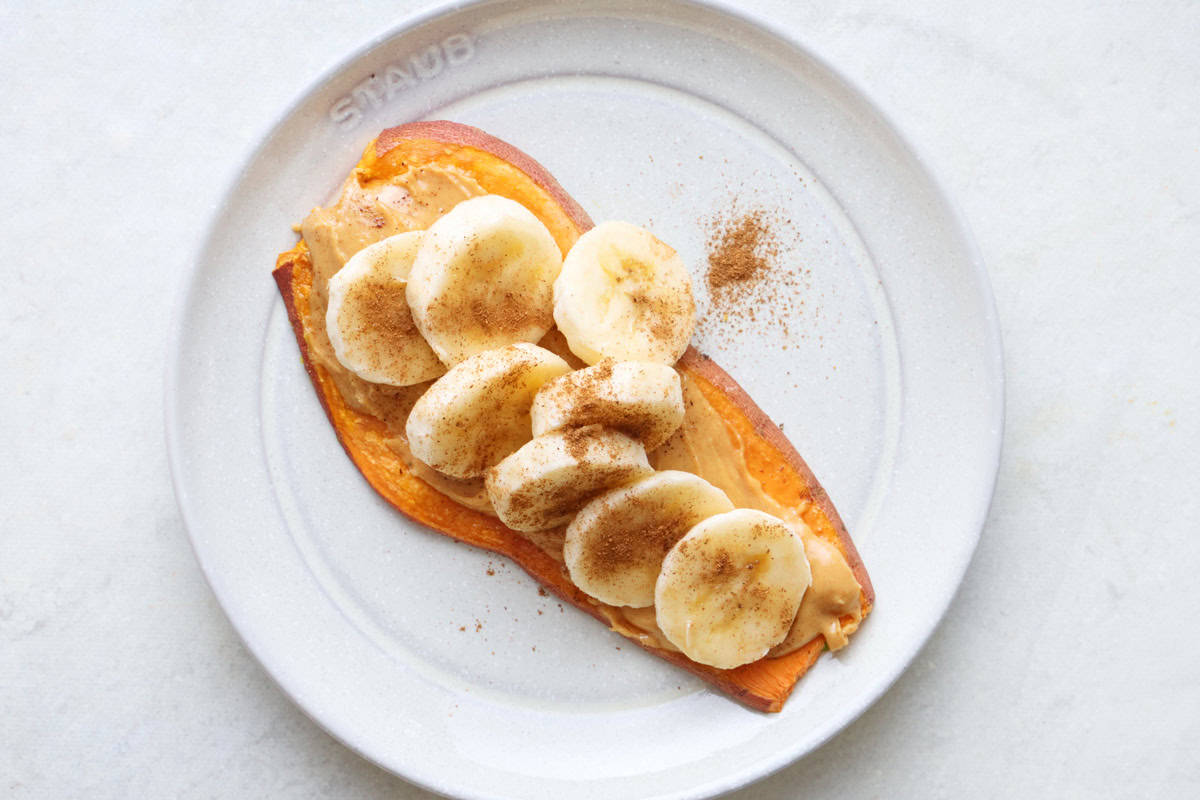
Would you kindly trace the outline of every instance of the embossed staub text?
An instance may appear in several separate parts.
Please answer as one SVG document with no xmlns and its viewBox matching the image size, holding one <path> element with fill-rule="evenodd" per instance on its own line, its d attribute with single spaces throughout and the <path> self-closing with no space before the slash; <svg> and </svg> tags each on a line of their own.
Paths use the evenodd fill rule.
<svg viewBox="0 0 1200 800">
<path fill-rule="evenodd" d="M 381 71 L 372 74 L 352 88 L 349 93 L 338 98 L 329 108 L 329 119 L 342 130 L 351 130 L 359 124 L 367 112 L 381 107 L 400 93 L 441 74 L 446 70 L 469 61 L 475 55 L 475 42 L 468 33 L 457 33 L 406 57 L 391 62 Z"/>
</svg>

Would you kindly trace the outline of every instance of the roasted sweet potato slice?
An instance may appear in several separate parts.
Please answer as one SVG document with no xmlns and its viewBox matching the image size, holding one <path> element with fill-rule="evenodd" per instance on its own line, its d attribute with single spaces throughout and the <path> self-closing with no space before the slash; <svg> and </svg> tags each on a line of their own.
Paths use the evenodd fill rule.
<svg viewBox="0 0 1200 800">
<path fill-rule="evenodd" d="M 382 419 L 354 408 L 343 396 L 330 368 L 313 357 L 311 344 L 325 334 L 314 328 L 310 306 L 317 277 L 307 244 L 303 241 L 278 257 L 274 276 L 288 313 L 305 366 L 319 398 L 345 450 L 372 487 L 400 512 L 440 533 L 511 558 L 550 591 L 627 636 L 652 653 L 692 672 L 754 709 L 778 712 L 799 678 L 811 667 L 826 643 L 820 634 L 787 655 L 768 657 L 732 670 L 720 670 L 693 662 L 678 652 L 654 645 L 652 637 L 631 635 L 619 612 L 586 596 L 572 583 L 560 561 L 530 539 L 504 526 L 495 518 L 454 501 L 414 473 L 388 442 L 398 434 Z M 515 148 L 473 127 L 443 121 L 408 124 L 385 130 L 367 148 L 354 176 L 363 186 L 386 181 L 416 166 L 442 165 L 472 177 L 483 191 L 507 196 L 525 205 L 547 225 L 563 252 L 593 223 L 541 165 Z M 790 442 L 728 374 L 707 357 L 690 347 L 676 367 L 720 418 L 726 436 L 736 443 L 744 468 L 766 495 L 779 505 L 796 510 L 814 535 L 837 548 L 859 586 L 858 613 L 842 619 L 850 633 L 875 602 L 868 574 L 833 504 Z"/>
</svg>

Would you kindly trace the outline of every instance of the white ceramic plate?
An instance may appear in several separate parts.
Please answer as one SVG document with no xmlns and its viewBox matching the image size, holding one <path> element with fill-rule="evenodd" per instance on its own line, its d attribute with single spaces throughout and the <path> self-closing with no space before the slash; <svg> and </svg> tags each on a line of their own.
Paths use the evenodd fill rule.
<svg viewBox="0 0 1200 800">
<path fill-rule="evenodd" d="M 167 382 L 168 441 L 176 491 L 200 562 L 217 596 L 247 645 L 295 702 L 341 741 L 373 761 L 432 790 L 465 797 L 595 798 L 703 796 L 744 784 L 810 751 L 857 716 L 891 684 L 930 634 L 955 592 L 976 542 L 990 500 L 1001 439 L 1003 367 L 987 278 L 963 222 L 918 157 L 875 108 L 826 65 L 783 36 L 728 10 L 685 3 L 533 3 L 520 0 L 451 8 L 414 19 L 349 58 L 309 90 L 268 133 L 223 202 L 184 294 Z M 800 271 L 782 324 L 715 326 L 699 331 L 696 342 L 729 370 L 797 444 L 839 507 L 875 581 L 878 607 L 844 652 L 823 656 L 778 716 L 751 712 L 545 596 L 515 566 L 412 525 L 377 498 L 342 453 L 307 381 L 270 274 L 276 253 L 295 243 L 290 226 L 329 197 L 378 129 L 418 118 L 449 118 L 481 127 L 539 158 L 595 219 L 620 218 L 649 225 L 703 275 L 708 217 L 734 207 L 767 209 L 791 220 L 780 228 L 781 260 Z"/>
</svg>

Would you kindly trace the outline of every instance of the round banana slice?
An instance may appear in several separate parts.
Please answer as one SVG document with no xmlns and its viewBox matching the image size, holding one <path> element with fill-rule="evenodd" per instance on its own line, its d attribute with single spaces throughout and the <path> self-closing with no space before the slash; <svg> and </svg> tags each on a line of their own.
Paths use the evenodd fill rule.
<svg viewBox="0 0 1200 800">
<path fill-rule="evenodd" d="M 521 204 L 499 195 L 486 195 L 461 202 L 431 225 L 416 257 L 407 285 L 407 298 L 418 329 L 441 360 L 449 367 L 475 354 L 515 342 L 539 340 L 552 326 L 553 283 L 561 268 L 562 256 L 554 238 L 542 222 Z"/>
<path fill-rule="evenodd" d="M 614 487 L 625 484 L 652 473 L 643 447 L 639 442 L 619 432 L 596 425 L 538 436 L 487 472 L 485 484 L 491 502 L 500 520 L 509 527 L 521 531 L 540 531 L 566 523 L 594 496 Z"/>
<path fill-rule="evenodd" d="M 529 343 L 517 343 L 478 354 L 453 367 L 433 384 L 415 403 L 406 423 L 406 434 L 411 452 L 418 460 L 444 474 L 462 479 L 480 476 L 490 467 L 518 449 L 532 438 L 529 410 L 534 395 L 545 382 L 569 371 L 569 365 L 557 355 Z"/>
<path fill-rule="evenodd" d="M 359 250 L 329 281 L 326 329 L 337 360 L 350 371 L 367 381 L 395 386 L 407 386 L 433 379 L 444 373 L 445 367 L 416 328 L 406 297 L 406 287 L 411 267 L 424 236 L 423 232 L 415 231 L 392 236 Z"/>
<path fill-rule="evenodd" d="M 604 358 L 674 364 L 686 349 L 693 332 L 695 307 L 689 275 L 678 253 L 646 230 L 626 222 L 611 221 L 600 224 L 581 236 L 566 256 L 554 287 L 553 319 L 566 338 L 572 352 L 590 365 Z"/>
<path fill-rule="evenodd" d="M 779 518 L 753 509 L 736 509 L 701 521 L 676 543 L 664 560 L 655 588 L 656 621 L 668 640 L 694 661 L 725 670 L 759 659 L 786 637 L 812 578 L 801 537 Z"/>
<path fill-rule="evenodd" d="M 648 452 L 655 449 L 669 438 L 682 424 L 685 412 L 679 375 L 671 366 L 653 362 L 616 362 L 607 358 L 594 366 L 572 372 L 546 384 L 535 397 L 531 413 L 534 436 L 562 428 L 601 424 L 620 430 L 640 440 Z"/>
<path fill-rule="evenodd" d="M 601 495 L 583 507 L 567 527 L 564 546 L 565 562 L 573 582 L 590 596 L 614 606 L 646 607 L 654 603 L 656 582 L 665 556 L 675 543 L 698 523 L 714 515 L 733 510 L 734 506 L 724 492 L 696 475 L 680 471 L 663 471 Z"/>
</svg>

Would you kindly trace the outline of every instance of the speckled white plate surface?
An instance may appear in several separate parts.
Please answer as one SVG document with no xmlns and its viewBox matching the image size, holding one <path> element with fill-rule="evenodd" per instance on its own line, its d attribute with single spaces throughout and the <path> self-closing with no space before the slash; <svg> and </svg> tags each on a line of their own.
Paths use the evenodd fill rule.
<svg viewBox="0 0 1200 800">
<path fill-rule="evenodd" d="M 706 796 L 747 783 L 807 753 L 857 716 L 893 682 L 934 628 L 955 592 L 977 540 L 990 499 L 1001 441 L 1003 381 L 999 338 L 987 278 L 961 218 L 912 149 L 862 95 L 800 46 L 728 9 L 684 3 L 533 3 L 520 0 L 449 8 L 406 22 L 341 63 L 306 93 L 267 134 L 221 205 L 183 296 L 167 379 L 168 442 L 176 491 L 203 570 L 245 643 L 299 706 L 355 751 L 425 787 L 461 797 L 596 798 Z M 697 344 L 716 358 L 783 427 L 821 479 L 847 523 L 877 587 L 877 608 L 844 652 L 823 656 L 777 716 L 749 711 L 540 593 L 518 568 L 413 525 L 376 497 L 341 451 L 304 373 L 270 274 L 275 255 L 295 243 L 291 226 L 330 196 L 369 140 L 383 127 L 420 118 L 445 118 L 480 126 L 540 159 L 595 219 L 621 218 L 649 226 L 684 254 L 701 288 L 710 220 L 732 210 L 762 209 L 772 216 L 787 286 L 762 298 L 753 321 L 711 313 L 703 289 Z"/>
</svg>

